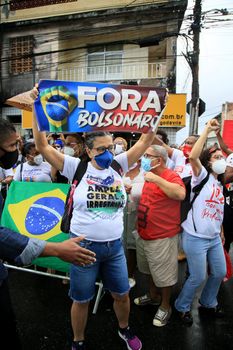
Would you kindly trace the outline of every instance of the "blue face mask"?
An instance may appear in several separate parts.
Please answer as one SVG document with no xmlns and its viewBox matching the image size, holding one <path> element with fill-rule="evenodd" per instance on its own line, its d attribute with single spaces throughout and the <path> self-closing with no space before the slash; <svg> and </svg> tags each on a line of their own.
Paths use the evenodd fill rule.
<svg viewBox="0 0 233 350">
<path fill-rule="evenodd" d="M 152 169 L 151 164 L 152 159 L 148 158 L 142 157 L 141 162 L 141 168 L 146 172 L 148 172 Z"/>
<path fill-rule="evenodd" d="M 103 169 L 108 169 L 111 164 L 113 160 L 113 154 L 107 150 L 104 150 L 106 151 L 94 157 L 95 160 L 98 166 Z"/>
</svg>

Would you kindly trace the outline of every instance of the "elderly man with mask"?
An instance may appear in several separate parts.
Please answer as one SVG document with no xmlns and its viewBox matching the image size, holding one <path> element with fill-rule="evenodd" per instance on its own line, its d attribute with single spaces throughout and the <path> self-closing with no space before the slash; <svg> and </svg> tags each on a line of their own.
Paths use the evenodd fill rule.
<svg viewBox="0 0 233 350">
<path fill-rule="evenodd" d="M 156 145 L 151 145 L 146 151 L 141 161 L 142 168 L 145 172 L 145 182 L 139 204 L 138 209 L 138 229 L 139 237 L 137 241 L 137 259 L 139 271 L 150 276 L 149 293 L 135 299 L 134 301 L 136 305 L 144 305 L 149 304 L 156 305 L 160 305 L 153 319 L 153 325 L 161 327 L 166 325 L 171 315 L 170 297 L 171 297 L 172 286 L 176 284 L 178 276 L 178 263 L 177 259 L 178 241 L 178 235 L 181 231 L 180 226 L 180 203 L 185 197 L 185 188 L 181 178 L 176 172 L 166 167 L 167 157 L 167 152 L 164 147 Z"/>
<path fill-rule="evenodd" d="M 66 261 L 82 265 L 89 264 L 95 260 L 93 252 L 83 248 L 78 245 L 83 238 L 82 236 L 59 243 L 46 242 L 38 239 L 31 239 L 25 236 L 19 234 L 7 228 L 0 226 L 0 335 L 1 343 L 9 344 L 6 347 L 21 349 L 21 347 L 16 328 L 16 322 L 10 298 L 7 279 L 8 273 L 2 261 L 9 261 L 19 265 L 29 265 L 37 256 L 56 256 Z M 18 156 L 17 144 L 18 138 L 14 126 L 4 119 L 0 119 L 0 166 L 4 169 L 9 169 L 17 162 Z"/>
</svg>

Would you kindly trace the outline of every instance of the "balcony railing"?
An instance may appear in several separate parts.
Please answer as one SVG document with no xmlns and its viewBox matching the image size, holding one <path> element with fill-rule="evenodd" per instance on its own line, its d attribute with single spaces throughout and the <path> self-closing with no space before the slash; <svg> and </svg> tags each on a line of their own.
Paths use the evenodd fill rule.
<svg viewBox="0 0 233 350">
<path fill-rule="evenodd" d="M 59 80 L 80 81 L 89 81 L 130 80 L 148 79 L 157 78 L 166 78 L 166 63 L 161 62 L 159 63 L 147 63 L 143 64 L 119 65 L 97 66 L 93 67 L 78 67 L 64 68 L 60 70 L 59 75 Z"/>
</svg>

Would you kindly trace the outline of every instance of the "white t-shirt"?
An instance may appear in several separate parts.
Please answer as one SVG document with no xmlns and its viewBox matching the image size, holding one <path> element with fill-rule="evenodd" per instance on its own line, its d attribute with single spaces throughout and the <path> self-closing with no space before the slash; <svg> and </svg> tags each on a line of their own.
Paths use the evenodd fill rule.
<svg viewBox="0 0 233 350">
<path fill-rule="evenodd" d="M 192 168 L 190 164 L 191 163 L 186 163 L 186 158 L 181 150 L 175 149 L 174 147 L 171 159 L 174 163 L 174 171 L 182 178 L 184 178 L 192 175 Z"/>
<path fill-rule="evenodd" d="M 171 158 L 167 157 L 169 158 L 167 158 L 166 167 L 172 170 L 174 170 L 175 165 L 173 161 L 172 162 Z"/>
<path fill-rule="evenodd" d="M 189 211 L 187 219 L 183 222 L 182 227 L 185 231 L 191 235 L 203 238 L 212 239 L 219 235 L 221 231 L 221 227 L 223 219 L 224 205 L 224 198 L 222 190 L 222 186 L 218 180 L 217 181 L 211 173 L 207 182 L 202 189 L 200 193 L 196 199 L 193 204 L 193 208 Z M 201 172 L 198 177 L 192 176 L 191 184 L 191 188 L 197 185 L 206 177 L 207 173 L 206 169 L 203 166 Z M 193 223 L 193 219 L 195 224 L 197 232 L 195 230 Z M 194 194 L 191 191 L 191 200 Z M 192 211 L 193 213 L 193 218 L 192 220 Z"/>
<path fill-rule="evenodd" d="M 144 175 L 142 171 L 140 171 L 134 179 L 130 179 L 129 177 L 123 177 L 123 181 L 124 183 L 126 178 L 127 179 L 127 183 L 131 185 L 132 187 L 129 195 L 128 196 L 128 211 L 133 212 L 131 211 L 136 211 L 138 206 L 144 184 Z"/>
<path fill-rule="evenodd" d="M 14 176 L 14 173 L 12 168 L 8 169 L 3 169 L 1 166 L 0 169 L 0 180 L 4 180 L 6 177 L 10 176 Z"/>
<path fill-rule="evenodd" d="M 22 168 L 22 177 L 20 173 L 21 168 L 21 164 L 18 165 L 15 172 L 14 179 L 16 181 L 37 182 L 51 182 L 51 165 L 46 162 L 42 162 L 41 165 L 29 165 L 28 162 L 24 162 Z"/>
<path fill-rule="evenodd" d="M 232 167 L 233 167 L 233 153 L 231 153 L 227 158 L 226 160 L 227 166 Z"/>
<path fill-rule="evenodd" d="M 123 212 L 126 202 L 126 194 L 122 178 L 113 168 L 109 167 L 108 169 L 98 170 L 89 162 L 86 172 L 75 190 L 73 200 L 73 212 L 70 229 L 72 233 L 76 234 L 77 236 L 84 235 L 87 240 L 95 241 L 99 242 L 110 241 L 118 239 L 122 236 L 123 228 Z M 72 181 L 80 159 L 65 155 L 64 168 L 61 174 L 65 176 L 71 181 Z M 126 152 L 115 156 L 116 161 L 120 164 L 124 173 L 128 171 L 128 162 Z"/>
</svg>

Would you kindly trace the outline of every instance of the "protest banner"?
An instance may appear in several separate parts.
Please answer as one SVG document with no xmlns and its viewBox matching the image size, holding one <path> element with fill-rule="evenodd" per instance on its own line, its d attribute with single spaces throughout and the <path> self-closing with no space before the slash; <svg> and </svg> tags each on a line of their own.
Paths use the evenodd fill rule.
<svg viewBox="0 0 233 350">
<path fill-rule="evenodd" d="M 224 141 L 230 149 L 233 149 L 233 136 L 232 138 L 233 132 L 233 120 L 224 120 L 223 127 L 223 139 Z"/>
<path fill-rule="evenodd" d="M 68 239 L 68 235 L 62 232 L 60 228 L 61 220 L 64 210 L 64 205 L 69 187 L 68 184 L 49 183 L 29 182 L 21 182 L 13 181 L 9 189 L 1 219 L 1 225 L 9 228 L 20 234 L 26 235 L 31 238 L 35 238 L 53 242 L 59 242 Z M 47 268 L 49 268 L 64 272 L 69 271 L 69 264 L 55 257 L 45 257 L 41 258 L 38 258 L 33 261 L 33 264 Z"/>
<path fill-rule="evenodd" d="M 169 94 L 167 102 L 160 120 L 159 127 L 179 127 L 181 128 L 186 126 L 186 94 Z M 27 106 L 27 110 L 23 109 L 22 112 L 22 128 L 25 129 L 32 128 L 32 111 L 29 111 L 30 106 Z M 18 100 L 18 106 L 21 99 L 20 95 L 18 95 L 11 99 L 11 103 L 12 105 L 12 100 L 15 105 Z"/>
<path fill-rule="evenodd" d="M 30 90 L 17 95 L 10 98 L 5 101 L 6 104 L 16 108 L 31 112 L 32 110 L 32 106 L 34 102 L 30 95 L 31 91 L 32 90 Z"/>
<path fill-rule="evenodd" d="M 35 113 L 40 131 L 57 132 L 88 132 L 100 130 L 113 131 L 141 132 L 146 133 L 155 128 L 159 122 L 161 117 L 161 113 L 166 103 L 167 89 L 163 88 L 153 88 L 141 86 L 117 85 L 101 83 L 81 82 L 56 81 L 50 80 L 41 80 L 39 83 L 39 95 L 35 102 Z"/>
</svg>

